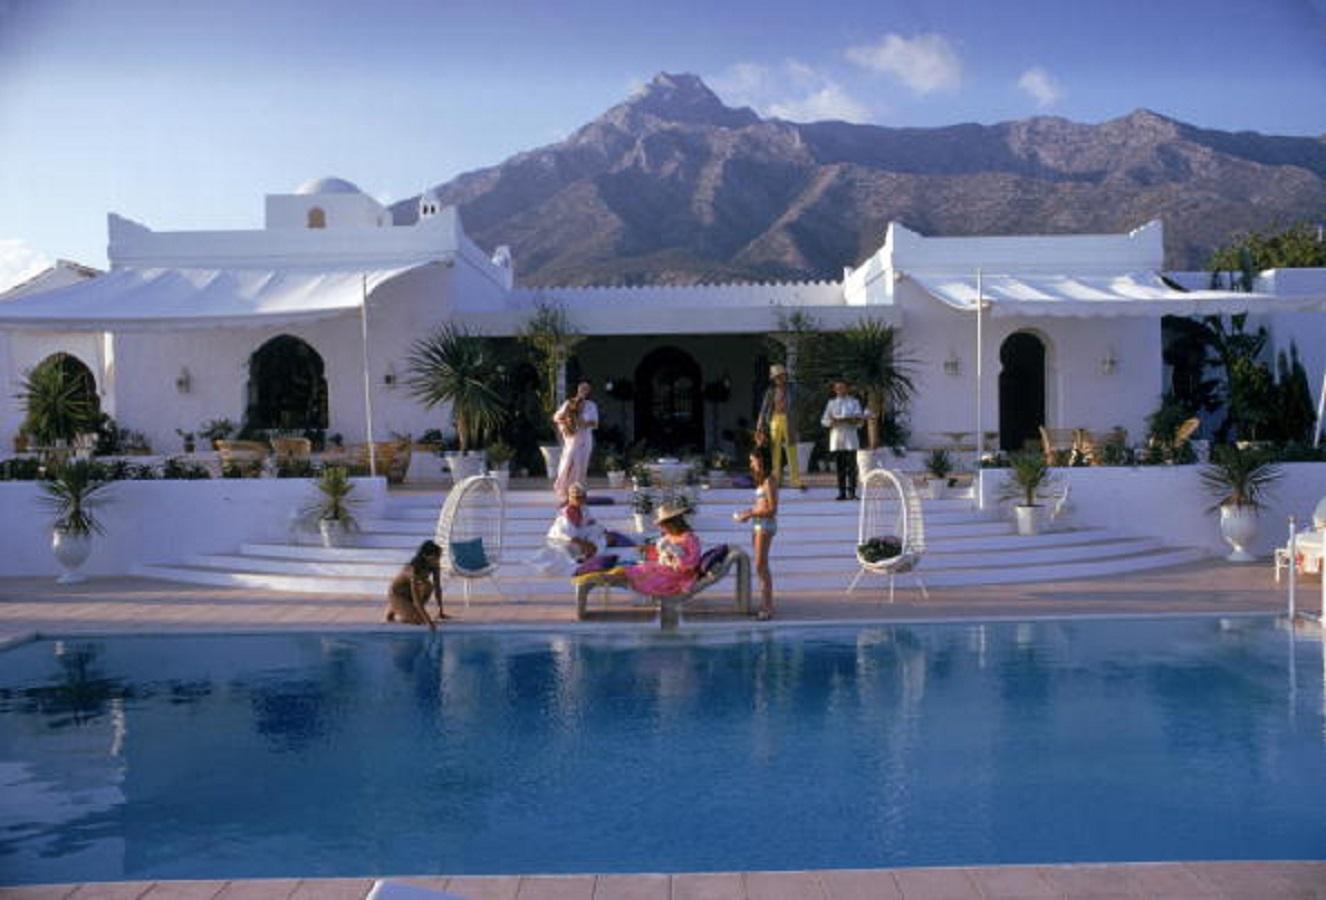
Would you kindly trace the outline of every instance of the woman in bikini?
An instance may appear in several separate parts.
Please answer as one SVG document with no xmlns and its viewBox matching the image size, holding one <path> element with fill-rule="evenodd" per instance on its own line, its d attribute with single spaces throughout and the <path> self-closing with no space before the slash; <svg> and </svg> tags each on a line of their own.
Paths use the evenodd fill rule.
<svg viewBox="0 0 1326 900">
<path fill-rule="evenodd" d="M 407 565 L 402 568 L 390 585 L 387 601 L 386 621 L 417 625 L 427 624 L 431 630 L 436 630 L 436 624 L 426 611 L 426 604 L 430 596 L 435 594 L 438 602 L 438 620 L 449 618 L 443 611 L 440 565 L 441 561 L 441 548 L 433 540 L 425 540 Z"/>
<path fill-rule="evenodd" d="M 762 602 L 757 614 L 759 620 L 764 621 L 772 618 L 774 613 L 771 570 L 768 563 L 772 541 L 777 531 L 778 488 L 776 480 L 771 477 L 769 464 L 764 453 L 758 447 L 750 453 L 750 470 L 756 486 L 754 503 L 749 509 L 733 514 L 737 521 L 752 523 L 753 549 L 756 573 L 760 582 Z"/>
</svg>

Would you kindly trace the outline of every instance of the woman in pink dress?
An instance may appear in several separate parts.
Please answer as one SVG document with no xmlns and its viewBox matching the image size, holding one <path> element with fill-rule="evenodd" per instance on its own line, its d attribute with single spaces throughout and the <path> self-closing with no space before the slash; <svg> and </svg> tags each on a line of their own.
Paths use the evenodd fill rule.
<svg viewBox="0 0 1326 900">
<path fill-rule="evenodd" d="M 598 426 L 598 413 L 596 405 L 590 398 L 592 387 L 588 381 L 581 381 L 577 386 L 575 395 L 563 403 L 552 419 L 563 440 L 563 446 L 554 488 L 558 500 L 565 504 L 571 484 L 586 482 L 589 463 L 593 448 L 593 430 Z"/>
<path fill-rule="evenodd" d="M 625 578 L 633 591 L 651 597 L 666 597 L 687 592 L 697 578 L 702 546 L 685 519 L 686 508 L 663 504 L 656 514 L 656 521 L 662 533 L 656 545 L 656 557 L 625 569 Z"/>
</svg>

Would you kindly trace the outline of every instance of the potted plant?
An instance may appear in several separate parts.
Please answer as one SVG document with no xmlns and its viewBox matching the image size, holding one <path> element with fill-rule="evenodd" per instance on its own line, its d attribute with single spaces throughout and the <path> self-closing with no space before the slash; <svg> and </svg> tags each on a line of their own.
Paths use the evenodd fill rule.
<svg viewBox="0 0 1326 900">
<path fill-rule="evenodd" d="M 575 329 L 565 309 L 555 303 L 540 302 L 519 336 L 520 340 L 532 353 L 535 367 L 539 374 L 538 396 L 542 420 L 539 424 L 539 434 L 544 441 L 539 448 L 544 459 L 548 478 L 555 478 L 562 448 L 552 429 L 552 420 L 565 394 L 565 364 L 574 348 L 583 338 Z"/>
<path fill-rule="evenodd" d="M 358 498 L 352 497 L 354 485 L 349 476 L 348 469 L 343 466 L 326 466 L 315 483 L 317 497 L 303 512 L 304 520 L 318 529 L 324 547 L 331 548 L 342 546 L 346 535 L 358 528 L 353 510 L 360 502 Z"/>
<path fill-rule="evenodd" d="M 826 357 L 837 361 L 840 376 L 864 394 L 868 450 L 858 451 L 858 466 L 863 472 L 874 466 L 881 446 L 888 446 L 882 425 L 889 419 L 898 423 L 900 413 L 908 404 L 915 391 L 913 376 L 915 362 L 906 355 L 895 327 L 873 319 L 864 317 L 844 331 L 826 334 Z"/>
<path fill-rule="evenodd" d="M 183 452 L 188 455 L 194 454 L 196 447 L 196 437 L 194 433 L 177 428 L 175 433 L 182 439 Z"/>
<path fill-rule="evenodd" d="M 462 325 L 450 322 L 414 344 L 407 360 L 409 374 L 407 382 L 412 395 L 428 409 L 441 404 L 449 404 L 456 428 L 459 452 L 446 457 L 455 480 L 481 473 L 484 467 L 483 453 L 470 454 L 470 447 L 487 433 L 500 426 L 505 419 L 507 410 L 502 395 L 494 386 L 499 376 L 499 362 L 492 339 L 471 333 Z"/>
<path fill-rule="evenodd" d="M 931 450 L 925 464 L 929 479 L 927 486 L 931 499 L 943 499 L 947 493 L 948 479 L 954 468 L 951 456 L 945 448 L 936 448 Z"/>
<path fill-rule="evenodd" d="M 43 505 L 55 515 L 52 537 L 52 548 L 57 561 L 64 570 L 58 581 L 61 585 L 83 582 L 86 578 L 78 571 L 90 554 L 93 534 L 104 534 L 104 528 L 97 517 L 95 510 L 104 500 L 103 492 L 108 484 L 99 465 L 86 461 L 79 461 L 56 467 L 51 478 L 41 483 Z"/>
<path fill-rule="evenodd" d="M 1016 501 L 1015 510 L 1018 535 L 1034 535 L 1039 533 L 1041 505 L 1037 502 L 1042 491 L 1050 486 L 1052 479 L 1050 471 L 1042 453 L 1028 451 L 1014 454 L 1009 458 L 1009 477 L 1000 490 L 999 499 Z"/>
<path fill-rule="evenodd" d="M 497 479 L 503 490 L 507 489 L 509 485 L 509 466 L 515 452 L 512 447 L 499 439 L 490 444 L 487 448 L 487 458 L 490 471 Z"/>
<path fill-rule="evenodd" d="M 614 453 L 610 452 L 605 455 L 604 466 L 608 481 L 610 487 L 615 489 L 620 488 L 624 485 L 625 479 L 625 473 L 621 457 Z"/>
<path fill-rule="evenodd" d="M 1265 506 L 1266 494 L 1282 475 L 1282 470 L 1259 452 L 1228 446 L 1217 449 L 1199 474 L 1203 486 L 1216 501 L 1207 511 L 1219 512 L 1222 537 L 1233 549 L 1226 559 L 1231 562 L 1251 562 L 1257 559 L 1247 550 L 1256 537 L 1259 513 Z"/>
<path fill-rule="evenodd" d="M 20 433 L 27 436 L 41 450 L 56 447 L 68 447 L 80 434 L 96 430 L 100 416 L 87 395 L 86 385 L 79 379 L 68 374 L 61 365 L 42 364 L 25 374 L 18 398 L 23 405 L 25 416 L 20 427 Z"/>
<path fill-rule="evenodd" d="M 653 499 L 647 491 L 638 490 L 633 493 L 631 504 L 634 525 L 637 533 L 643 533 L 649 528 L 649 518 L 654 508 Z"/>
<path fill-rule="evenodd" d="M 710 487 L 718 487 L 726 483 L 727 477 L 727 470 L 731 464 L 731 458 L 725 451 L 717 450 L 710 455 L 707 476 Z"/>
</svg>

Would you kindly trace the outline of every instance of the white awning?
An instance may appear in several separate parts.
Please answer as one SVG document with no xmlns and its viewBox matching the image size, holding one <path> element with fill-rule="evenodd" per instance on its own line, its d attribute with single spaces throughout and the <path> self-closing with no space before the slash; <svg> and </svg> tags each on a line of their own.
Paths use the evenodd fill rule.
<svg viewBox="0 0 1326 900">
<path fill-rule="evenodd" d="M 1276 295 L 1213 290 L 1185 291 L 1174 289 L 1155 273 L 1129 273 L 1117 275 L 1068 275 L 1058 274 L 982 275 L 981 291 L 992 316 L 1077 317 L 1156 316 L 1167 315 L 1193 316 L 1221 314 L 1326 311 L 1326 297 L 1312 296 L 1285 297 Z M 976 273 L 950 275 L 904 273 L 934 297 L 954 308 L 970 311 L 975 309 L 977 293 Z"/>
<path fill-rule="evenodd" d="M 84 282 L 15 299 L 0 305 L 0 330 L 87 331 L 167 331 L 211 327 L 254 327 L 325 318 L 359 309 L 366 287 L 369 293 L 386 281 L 418 266 L 408 265 L 378 270 L 293 270 L 122 268 Z"/>
</svg>

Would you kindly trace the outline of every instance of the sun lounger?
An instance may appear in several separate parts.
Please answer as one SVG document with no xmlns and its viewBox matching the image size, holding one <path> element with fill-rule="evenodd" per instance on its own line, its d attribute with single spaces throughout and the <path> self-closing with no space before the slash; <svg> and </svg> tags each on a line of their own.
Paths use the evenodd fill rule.
<svg viewBox="0 0 1326 900">
<path fill-rule="evenodd" d="M 738 614 L 748 615 L 750 611 L 751 581 L 751 568 L 749 556 L 743 549 L 730 544 L 724 560 L 694 582 L 689 590 L 681 594 L 651 598 L 659 605 L 661 622 L 666 626 L 676 623 L 681 606 L 719 582 L 735 568 L 734 603 Z M 596 588 L 608 589 L 626 585 L 620 569 L 580 577 L 574 580 L 578 619 L 585 619 L 590 594 Z"/>
</svg>

